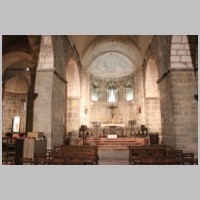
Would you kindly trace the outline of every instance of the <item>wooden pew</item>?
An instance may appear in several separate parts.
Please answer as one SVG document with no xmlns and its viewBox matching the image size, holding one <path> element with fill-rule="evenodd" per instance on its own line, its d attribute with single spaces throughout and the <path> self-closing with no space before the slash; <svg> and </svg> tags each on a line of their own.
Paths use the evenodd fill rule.
<svg viewBox="0 0 200 200">
<path fill-rule="evenodd" d="M 196 159 L 195 161 L 194 157 L 194 153 L 183 153 L 182 150 L 173 150 L 173 149 L 166 146 L 143 146 L 137 147 L 133 146 L 129 146 L 129 163 L 131 164 L 138 165 L 194 165 L 198 164 L 198 160 Z"/>
<path fill-rule="evenodd" d="M 129 162 L 130 164 L 134 164 L 136 159 L 138 159 L 138 155 L 141 159 L 141 156 L 144 156 L 145 158 L 149 156 L 156 155 L 162 155 L 162 156 L 166 155 L 166 146 L 157 146 L 159 145 L 153 146 L 131 146 L 130 144 L 129 149 Z"/>
<path fill-rule="evenodd" d="M 75 165 L 95 164 L 98 164 L 98 151 L 97 146 L 81 145 L 61 145 L 58 151 L 56 152 L 52 155 L 52 159 L 50 162 L 50 164 L 54 164 L 54 165 L 58 164 Z"/>
</svg>

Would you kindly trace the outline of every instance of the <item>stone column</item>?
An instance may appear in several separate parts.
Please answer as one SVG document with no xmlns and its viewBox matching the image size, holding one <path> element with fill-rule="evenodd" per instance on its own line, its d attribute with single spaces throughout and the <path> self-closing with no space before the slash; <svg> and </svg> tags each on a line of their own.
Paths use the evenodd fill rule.
<svg viewBox="0 0 200 200">
<path fill-rule="evenodd" d="M 41 41 L 40 49 L 39 58 L 38 64 L 36 72 L 35 89 L 34 93 L 35 92 L 37 96 L 35 99 L 34 103 L 33 116 L 33 131 L 39 131 L 44 132 L 44 133 L 47 138 L 47 147 L 50 148 L 52 147 L 52 140 L 51 142 L 52 134 L 52 92 L 53 84 L 54 68 L 53 47 L 52 43 L 51 36 L 42 36 Z"/>
<path fill-rule="evenodd" d="M 197 157 L 198 153 L 198 102 L 194 97 L 194 95 L 196 91 L 195 79 L 193 69 L 183 69 L 181 70 L 171 70 L 172 89 L 173 95 L 174 120 L 176 139 L 176 147 L 177 149 L 181 149 L 186 152 L 193 152 Z"/>
<path fill-rule="evenodd" d="M 162 123 L 162 129 L 165 143 L 168 145 L 172 145 L 174 148 L 183 150 L 183 152 L 193 152 L 196 157 L 198 156 L 198 103 L 194 96 L 196 92 L 194 69 L 193 62 L 192 62 L 195 51 L 195 45 L 190 42 L 194 41 L 188 41 L 188 36 L 172 36 L 171 55 L 170 59 L 171 63 L 170 67 L 160 78 L 158 82 L 159 83 L 161 103 Z"/>
</svg>

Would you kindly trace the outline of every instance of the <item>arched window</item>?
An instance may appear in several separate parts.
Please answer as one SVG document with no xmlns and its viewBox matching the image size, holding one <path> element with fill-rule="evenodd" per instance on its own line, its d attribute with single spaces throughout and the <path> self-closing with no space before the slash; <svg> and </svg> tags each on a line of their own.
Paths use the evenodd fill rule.
<svg viewBox="0 0 200 200">
<path fill-rule="evenodd" d="M 92 84 L 91 93 L 91 97 L 92 101 L 99 101 L 99 87 L 94 83 Z"/>
<path fill-rule="evenodd" d="M 108 86 L 107 89 L 107 101 L 110 102 L 116 102 L 118 98 L 116 97 L 118 96 L 117 89 L 116 85 L 112 84 Z"/>
<path fill-rule="evenodd" d="M 133 100 L 133 87 L 131 82 L 129 80 L 125 85 L 125 97 L 126 101 L 130 101 Z"/>
</svg>

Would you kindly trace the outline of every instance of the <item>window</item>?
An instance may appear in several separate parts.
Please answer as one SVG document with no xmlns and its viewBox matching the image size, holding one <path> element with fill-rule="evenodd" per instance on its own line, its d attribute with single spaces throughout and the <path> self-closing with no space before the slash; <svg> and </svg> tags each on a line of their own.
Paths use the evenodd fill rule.
<svg viewBox="0 0 200 200">
<path fill-rule="evenodd" d="M 116 102 L 117 100 L 118 92 L 117 94 L 117 89 L 115 85 L 109 85 L 107 89 L 107 101 L 110 102 Z"/>
<path fill-rule="evenodd" d="M 133 99 L 133 90 L 132 83 L 131 82 L 127 82 L 125 86 L 125 97 L 126 101 L 134 100 Z"/>
<path fill-rule="evenodd" d="M 99 89 L 97 85 L 93 84 L 92 83 L 91 93 L 91 97 L 92 101 L 99 101 Z"/>
</svg>

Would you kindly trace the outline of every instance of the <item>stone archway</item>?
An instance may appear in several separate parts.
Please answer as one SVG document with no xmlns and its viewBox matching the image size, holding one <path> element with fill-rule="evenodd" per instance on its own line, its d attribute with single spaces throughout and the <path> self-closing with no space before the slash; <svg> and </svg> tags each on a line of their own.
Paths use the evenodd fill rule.
<svg viewBox="0 0 200 200">
<path fill-rule="evenodd" d="M 158 78 L 158 69 L 156 61 L 152 56 L 150 56 L 146 67 L 145 80 L 145 119 L 146 123 L 145 123 L 147 128 L 150 133 L 159 133 L 160 137 L 161 137 L 162 132 L 161 131 L 161 117 L 160 102 L 160 98 L 158 86 L 157 82 Z"/>
<path fill-rule="evenodd" d="M 25 77 L 20 75 L 16 75 L 5 81 L 4 96 L 2 100 L 2 132 L 4 133 L 12 131 L 12 123 L 13 117 L 17 115 L 20 116 L 20 131 L 25 133 L 26 129 L 27 117 L 27 110 L 28 94 L 29 86 L 28 82 Z"/>
<path fill-rule="evenodd" d="M 72 58 L 71 58 L 68 63 L 66 73 L 66 78 L 68 83 L 67 86 L 67 109 L 66 113 L 67 113 L 66 121 L 67 125 L 67 129 L 66 132 L 68 133 L 79 129 L 80 123 L 80 83 L 80 79 L 79 70 L 75 60 Z"/>
</svg>

